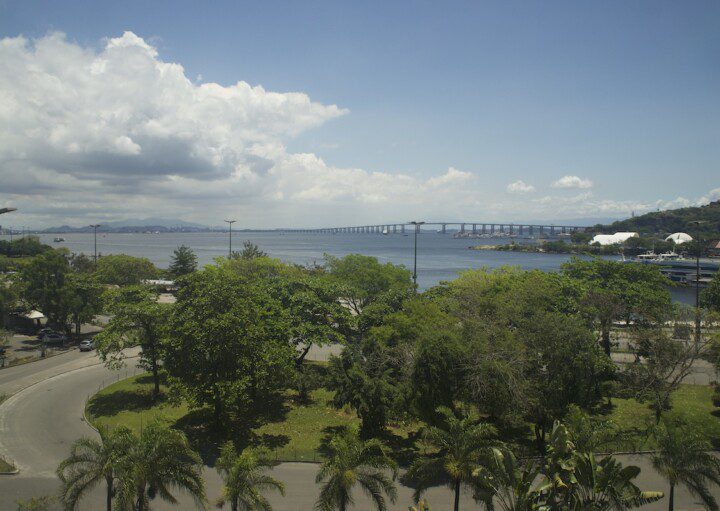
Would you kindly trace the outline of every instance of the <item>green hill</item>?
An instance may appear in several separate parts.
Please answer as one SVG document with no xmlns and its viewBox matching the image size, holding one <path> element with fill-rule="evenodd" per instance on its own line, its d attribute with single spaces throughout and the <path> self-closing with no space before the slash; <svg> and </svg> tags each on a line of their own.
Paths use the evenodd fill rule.
<svg viewBox="0 0 720 511">
<path fill-rule="evenodd" d="M 696 221 L 701 221 L 700 228 L 703 239 L 720 239 L 720 201 L 716 201 L 704 206 L 683 208 L 649 213 L 620 221 L 607 225 L 596 225 L 591 229 L 596 232 L 609 233 L 624 231 L 638 232 L 642 234 L 663 236 L 676 232 L 686 232 L 695 238 L 698 227 L 692 223 Z"/>
</svg>

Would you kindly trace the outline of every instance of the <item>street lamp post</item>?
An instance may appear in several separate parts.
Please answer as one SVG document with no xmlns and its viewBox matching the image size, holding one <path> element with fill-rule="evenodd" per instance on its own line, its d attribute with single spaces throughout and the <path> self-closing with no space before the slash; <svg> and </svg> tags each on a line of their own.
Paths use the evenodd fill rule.
<svg viewBox="0 0 720 511">
<path fill-rule="evenodd" d="M 94 229 L 94 264 L 96 267 L 97 263 L 97 230 L 100 226 L 100 224 L 93 224 L 89 226 Z"/>
<path fill-rule="evenodd" d="M 695 294 L 695 340 L 696 344 L 699 344 L 701 339 L 701 317 L 699 300 L 700 268 L 700 255 L 702 248 L 702 242 L 701 240 L 700 225 L 704 222 L 700 221 L 694 221 L 692 222 L 696 227 L 696 271 Z"/>
<path fill-rule="evenodd" d="M 419 229 L 421 225 L 426 223 L 423 221 L 411 221 L 409 223 L 415 226 L 414 239 L 414 253 L 413 276 L 413 281 L 415 290 L 417 293 L 417 238 Z"/>
<path fill-rule="evenodd" d="M 223 221 L 229 224 L 229 247 L 228 258 L 232 258 L 232 224 L 236 222 L 236 220 L 227 220 L 227 219 Z"/>
</svg>

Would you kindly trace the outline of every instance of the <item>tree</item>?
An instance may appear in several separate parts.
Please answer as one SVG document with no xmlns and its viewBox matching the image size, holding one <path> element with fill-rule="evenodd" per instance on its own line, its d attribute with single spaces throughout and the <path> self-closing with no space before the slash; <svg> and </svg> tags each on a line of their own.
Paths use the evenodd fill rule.
<svg viewBox="0 0 720 511">
<path fill-rule="evenodd" d="M 116 254 L 114 255 L 106 255 L 98 259 L 95 273 L 98 279 L 101 283 L 118 285 L 122 286 L 127 285 L 139 284 L 144 280 L 156 278 L 158 272 L 157 269 L 151 261 L 145 258 L 135 257 L 123 254 Z"/>
<path fill-rule="evenodd" d="M 636 329 L 633 346 L 636 356 L 636 361 L 628 365 L 622 375 L 627 386 L 640 402 L 649 402 L 651 409 L 655 412 L 656 423 L 659 423 L 663 412 L 671 408 L 670 396 L 695 369 L 695 361 L 708 356 L 711 344 L 710 339 L 702 339 L 698 342 L 691 342 L 673 338 L 667 327 L 667 323 L 675 321 L 682 323 L 684 318 L 680 315 L 647 327 Z"/>
<path fill-rule="evenodd" d="M 653 455 L 652 462 L 654 467 L 670 485 L 668 505 L 668 510 L 673 511 L 675 487 L 681 485 L 686 487 L 692 495 L 699 498 L 707 509 L 714 511 L 718 511 L 718 505 L 709 485 L 720 485 L 720 462 L 710 450 L 711 447 L 707 441 L 684 425 L 663 421 L 656 427 L 655 434 L 658 445 L 658 452 Z"/>
<path fill-rule="evenodd" d="M 120 475 L 121 461 L 133 444 L 133 434 L 126 428 L 122 427 L 112 431 L 104 427 L 98 428 L 100 441 L 88 438 L 81 438 L 72 444 L 70 456 L 61 462 L 57 470 L 57 474 L 62 483 L 60 497 L 65 508 L 69 510 L 77 509 L 82 498 L 86 496 L 88 492 L 102 482 L 106 483 L 106 511 L 111 511 L 113 499 L 115 495 L 115 483 Z"/>
<path fill-rule="evenodd" d="M 190 495 L 199 507 L 204 507 L 205 493 L 202 475 L 202 462 L 198 454 L 192 450 L 184 434 L 180 431 L 163 426 L 155 421 L 143 429 L 121 460 L 117 490 L 117 499 L 120 508 L 136 511 L 149 511 L 149 501 L 158 496 L 163 500 L 172 504 L 177 504 L 177 500 L 171 492 L 174 488 Z"/>
<path fill-rule="evenodd" d="M 287 312 L 271 294 L 266 283 L 235 271 L 235 260 L 218 266 L 208 266 L 182 279 L 170 320 L 170 336 L 166 346 L 165 367 L 175 383 L 179 385 L 193 406 L 213 406 L 216 425 L 220 426 L 229 411 L 246 411 L 246 406 L 266 403 L 292 380 L 295 351 L 290 341 Z"/>
<path fill-rule="evenodd" d="M 636 322 L 647 320 L 651 321 L 663 316 L 670 306 L 671 302 L 668 289 L 669 281 L 660 272 L 658 267 L 650 265 L 630 264 L 596 258 L 591 261 L 576 259 L 562 266 L 563 273 L 576 281 L 582 290 L 581 304 L 585 313 L 593 319 L 600 334 L 601 343 L 605 352 L 609 357 L 611 349 L 610 333 L 614 321 L 621 319 L 628 321 L 632 318 Z"/>
<path fill-rule="evenodd" d="M 42 496 L 40 497 L 33 497 L 27 500 L 23 501 L 18 501 L 18 511 L 49 511 L 51 505 L 56 501 L 55 497 L 51 496 Z"/>
<path fill-rule="evenodd" d="M 100 313 L 102 303 L 101 299 L 103 288 L 97 283 L 92 275 L 85 273 L 70 273 L 67 278 L 68 296 L 68 307 L 71 320 L 75 326 L 75 334 L 79 336 L 82 323 L 87 323 L 93 320 L 96 314 Z"/>
<path fill-rule="evenodd" d="M 359 484 L 361 488 L 372 500 L 375 508 L 379 511 L 387 511 L 386 494 L 393 503 L 396 499 L 396 489 L 393 481 L 396 475 L 397 467 L 395 463 L 388 455 L 382 443 L 377 439 L 362 441 L 354 430 L 346 429 L 335 435 L 329 443 L 327 456 L 316 475 L 316 483 L 321 483 L 322 487 L 315 506 L 318 511 L 346 511 L 354 502 L 352 491 L 355 484 Z M 392 480 L 387 474 L 388 469 L 392 471 Z"/>
<path fill-rule="evenodd" d="M 521 464 L 510 450 L 498 448 L 492 448 L 479 467 L 475 469 L 473 475 L 474 499 L 482 502 L 488 511 L 494 510 L 497 502 L 502 511 L 534 511 L 539 508 L 539 504 L 543 496 L 542 483 L 537 484 L 536 480 L 540 479 L 540 466 L 531 460 Z"/>
<path fill-rule="evenodd" d="M 246 240 L 243 244 L 243 249 L 240 251 L 233 251 L 231 255 L 231 259 L 239 259 L 250 260 L 260 258 L 264 258 L 268 257 L 268 254 L 260 249 L 258 245 Z"/>
<path fill-rule="evenodd" d="M 91 273 L 95 270 L 95 265 L 92 259 L 85 254 L 81 253 L 77 254 L 73 253 L 70 257 L 70 265 L 73 270 L 77 273 Z"/>
<path fill-rule="evenodd" d="M 701 292 L 701 305 L 706 308 L 716 313 L 720 313 L 720 274 L 716 274 L 705 289 Z"/>
<path fill-rule="evenodd" d="M 171 263 L 168 269 L 170 275 L 176 278 L 193 272 L 197 270 L 197 256 L 191 248 L 184 245 L 182 245 L 175 249 L 171 259 Z"/>
<path fill-rule="evenodd" d="M 325 258 L 327 270 L 331 279 L 335 281 L 341 289 L 343 299 L 355 314 L 360 315 L 367 306 L 379 300 L 384 296 L 391 295 L 396 292 L 403 296 L 411 296 L 414 288 L 411 279 L 411 272 L 402 266 L 397 266 L 390 263 L 380 264 L 376 258 L 357 254 L 350 254 L 342 258 L 339 258 L 325 254 Z"/>
<path fill-rule="evenodd" d="M 13 282 L 0 276 L 0 328 L 5 328 L 7 315 L 16 307 L 18 297 Z"/>
<path fill-rule="evenodd" d="M 284 495 L 284 484 L 264 473 L 272 464 L 260 452 L 247 449 L 238 455 L 232 442 L 227 442 L 222 448 L 216 467 L 224 482 L 223 495 L 218 501 L 218 507 L 223 507 L 226 502 L 230 503 L 232 511 L 272 511 L 272 507 L 262 493 L 266 490 L 276 490 Z"/>
<path fill-rule="evenodd" d="M 426 489 L 444 480 L 454 493 L 454 511 L 459 511 L 461 486 L 472 485 L 475 480 L 474 476 L 480 457 L 488 453 L 489 449 L 498 445 L 495 428 L 488 423 L 480 422 L 477 416 L 471 413 L 458 417 L 448 408 L 441 407 L 437 409 L 440 419 L 437 426 L 428 426 L 423 431 L 423 439 L 434 448 L 431 453 L 416 458 L 408 473 L 409 478 L 417 484 L 414 496 L 416 502 Z"/>
<path fill-rule="evenodd" d="M 152 373 L 154 386 L 153 400 L 160 394 L 160 361 L 163 355 L 163 341 L 167 334 L 167 321 L 171 311 L 172 305 L 158 303 L 156 294 L 144 286 L 129 286 L 124 288 L 109 291 L 106 298 L 108 311 L 112 314 L 104 330 L 96 335 L 98 353 L 110 368 L 121 367 L 124 363 L 124 349 L 140 344 L 142 350 L 140 357 L 141 364 Z"/>
<path fill-rule="evenodd" d="M 339 408 L 347 404 L 353 408 L 361 420 L 360 434 L 361 438 L 370 438 L 380 435 L 384 431 L 394 401 L 396 390 L 391 381 L 387 370 L 381 370 L 374 373 L 368 373 L 357 355 L 346 349 L 339 357 L 331 357 L 328 378 L 328 388 L 334 391 L 333 404 Z"/>
<path fill-rule="evenodd" d="M 58 328 L 66 329 L 70 311 L 67 281 L 70 269 L 67 259 L 59 252 L 54 250 L 45 252 L 35 257 L 21 272 L 21 284 L 23 291 L 23 296 L 30 306 L 43 312 L 48 319 L 49 324 Z"/>
</svg>

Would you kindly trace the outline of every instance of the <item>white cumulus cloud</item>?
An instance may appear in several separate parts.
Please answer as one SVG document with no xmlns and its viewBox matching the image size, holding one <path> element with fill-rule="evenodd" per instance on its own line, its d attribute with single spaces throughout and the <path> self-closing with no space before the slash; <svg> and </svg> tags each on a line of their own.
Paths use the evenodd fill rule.
<svg viewBox="0 0 720 511">
<path fill-rule="evenodd" d="M 555 188 L 576 189 L 590 189 L 593 185 L 592 181 L 588 179 L 584 179 L 577 176 L 571 175 L 566 175 L 557 180 L 550 185 Z"/>
<path fill-rule="evenodd" d="M 536 190 L 533 185 L 528 184 L 521 180 L 517 180 L 507 185 L 506 190 L 507 192 L 517 194 L 523 194 L 530 193 Z"/>
</svg>

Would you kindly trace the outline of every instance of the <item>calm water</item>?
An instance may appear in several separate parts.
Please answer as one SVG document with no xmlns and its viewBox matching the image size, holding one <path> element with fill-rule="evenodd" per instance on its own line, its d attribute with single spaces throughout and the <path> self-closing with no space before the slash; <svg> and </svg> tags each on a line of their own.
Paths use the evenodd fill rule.
<svg viewBox="0 0 720 511">
<path fill-rule="evenodd" d="M 270 255 L 287 262 L 306 264 L 316 262 L 321 263 L 325 253 L 337 256 L 343 256 L 350 253 L 360 253 L 376 257 L 382 262 L 402 264 L 411 269 L 413 262 L 413 236 L 398 234 L 335 234 L 256 232 L 241 232 L 233 232 L 233 249 L 241 248 L 243 241 L 248 240 L 256 244 Z M 519 266 L 525 269 L 557 270 L 570 257 L 565 255 L 468 250 L 471 245 L 508 243 L 510 239 L 455 239 L 451 235 L 432 232 L 423 232 L 418 237 L 418 285 L 423 290 L 440 282 L 453 279 L 463 270 L 486 267 L 493 268 L 505 265 Z M 159 267 L 167 267 L 174 249 L 180 245 L 187 245 L 195 251 L 201 264 L 212 263 L 214 258 L 226 255 L 228 250 L 228 233 L 165 233 L 155 234 L 133 233 L 98 233 L 98 252 L 102 254 L 124 253 L 149 259 Z M 76 253 L 83 252 L 91 256 L 93 252 L 93 233 L 61 234 L 66 240 L 60 243 L 53 243 L 54 234 L 40 235 L 42 241 L 56 247 L 63 246 Z M 687 289 L 672 290 L 675 298 L 684 302 L 692 303 L 692 291 Z"/>
</svg>

